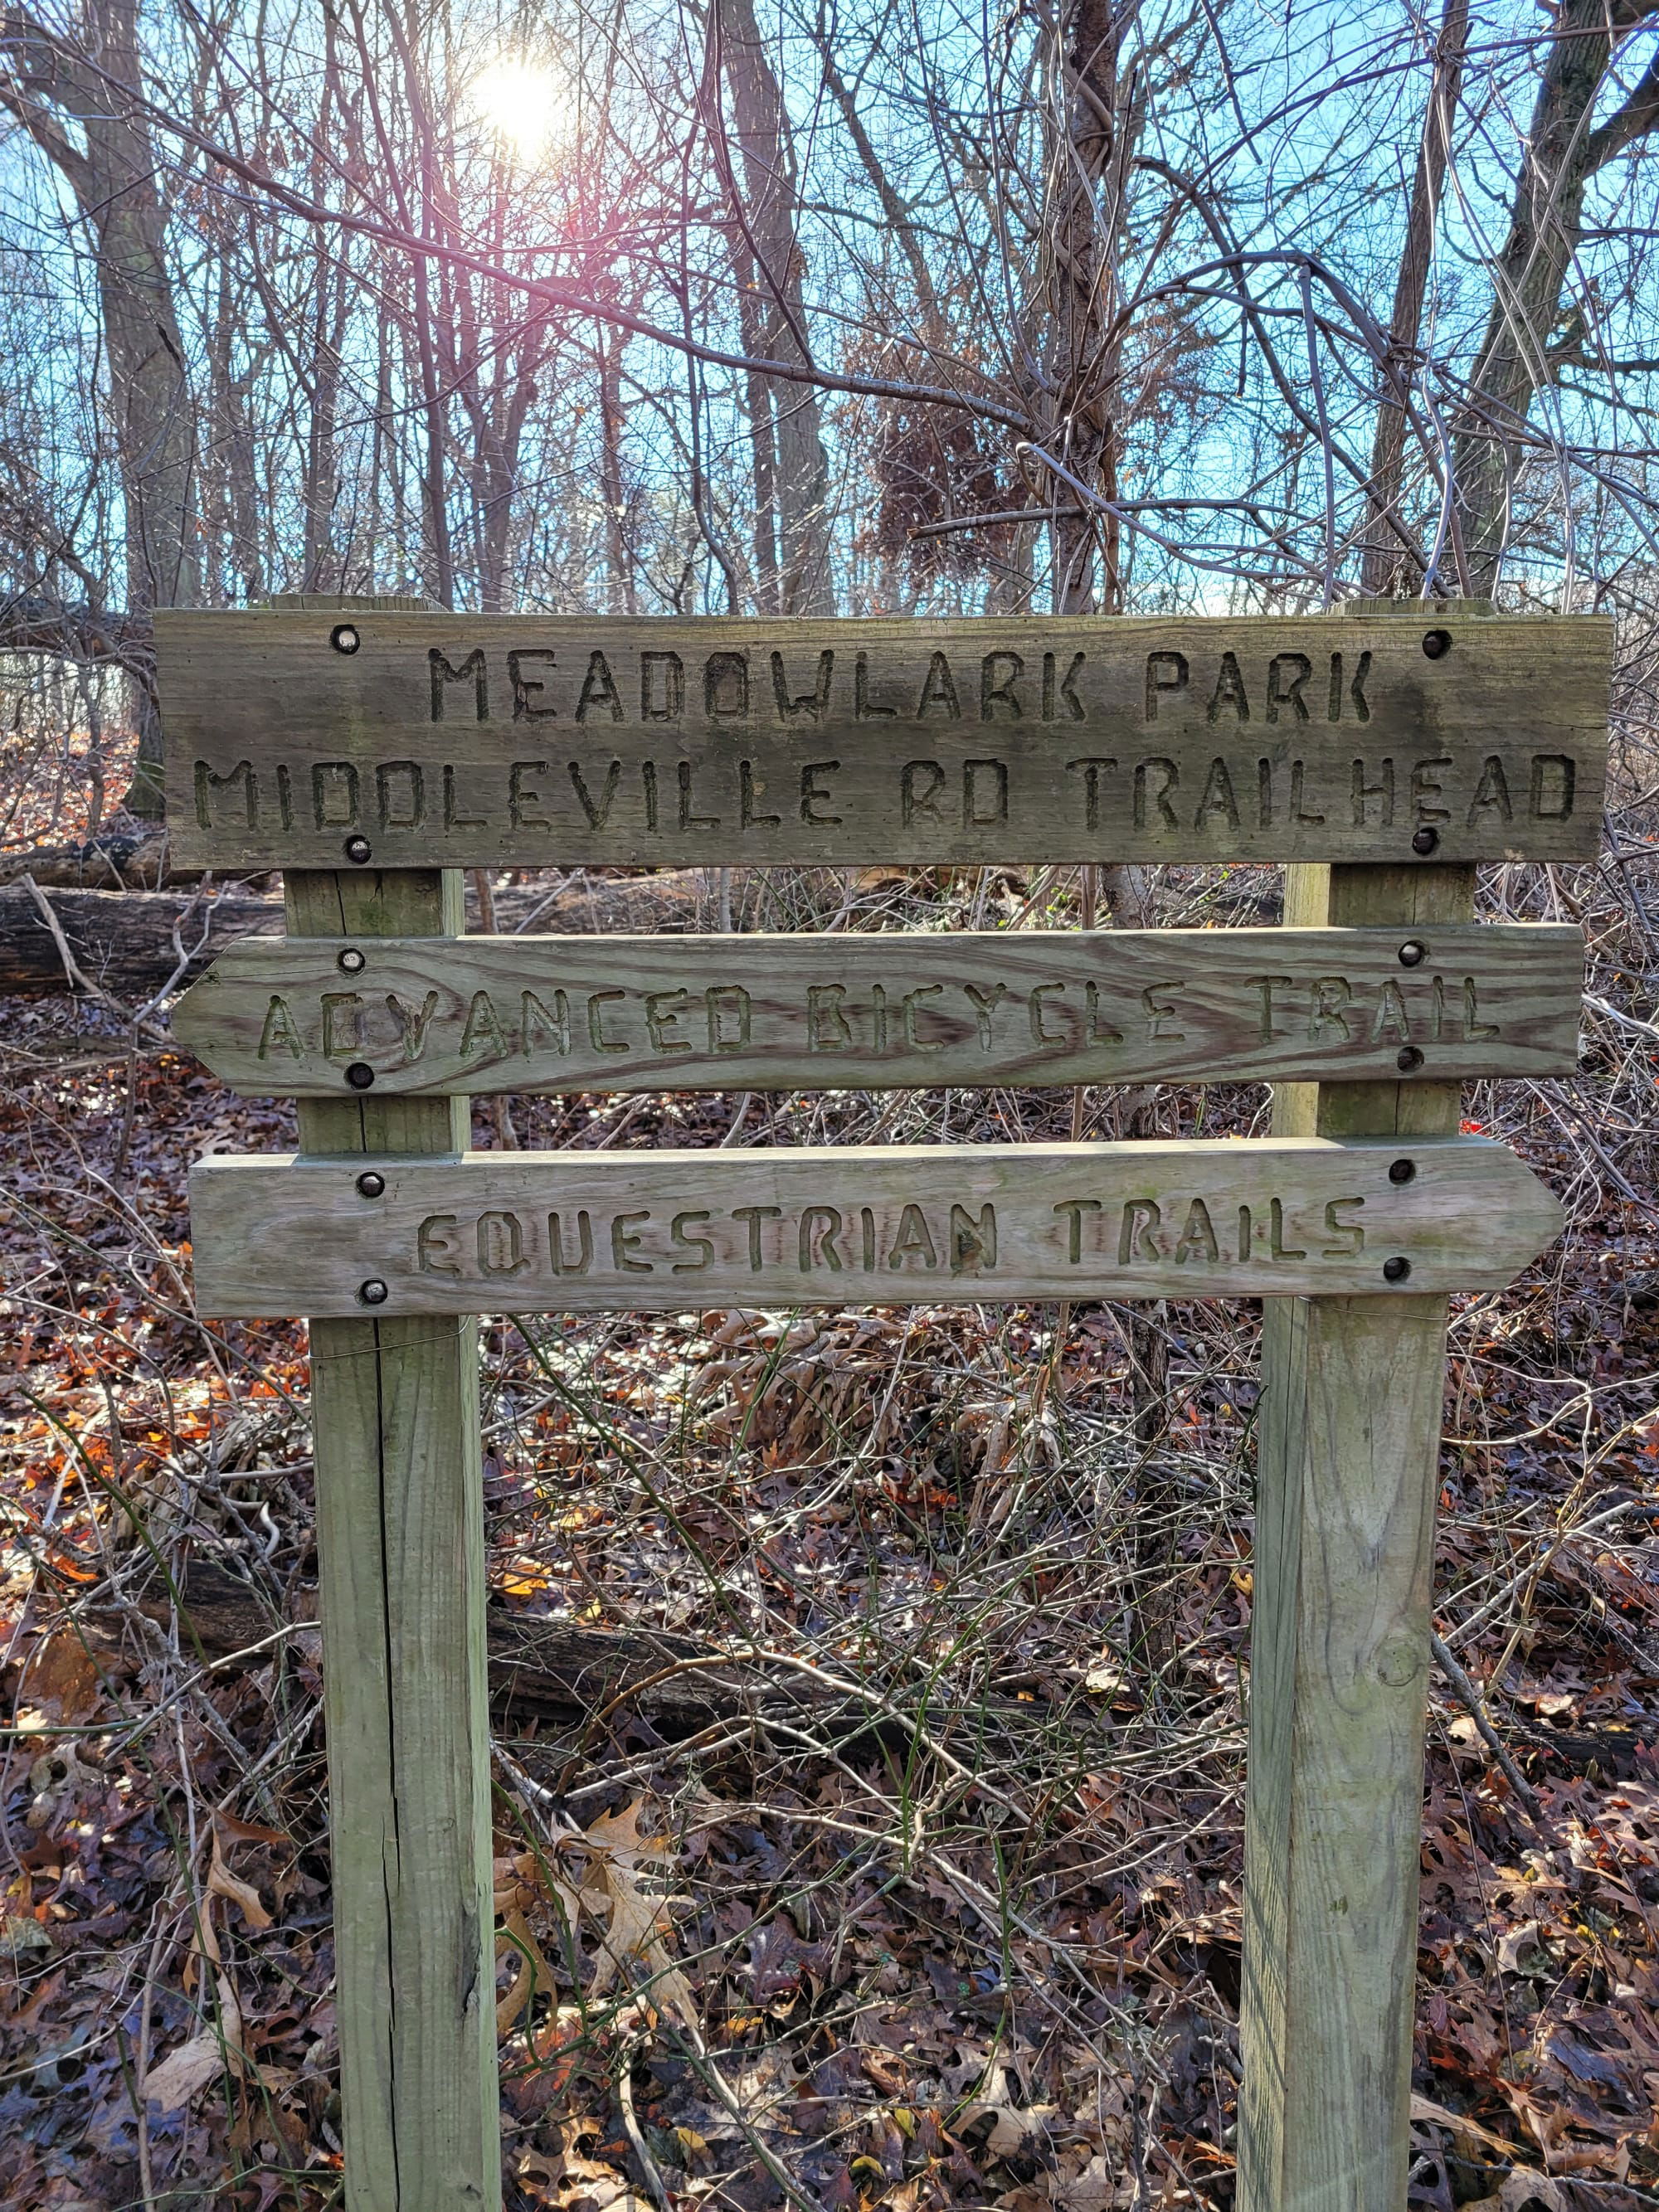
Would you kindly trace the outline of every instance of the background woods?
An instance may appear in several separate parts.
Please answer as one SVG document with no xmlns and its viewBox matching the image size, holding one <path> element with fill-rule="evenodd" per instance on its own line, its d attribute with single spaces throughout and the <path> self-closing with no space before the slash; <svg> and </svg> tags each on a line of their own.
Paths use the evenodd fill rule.
<svg viewBox="0 0 1659 2212">
<path fill-rule="evenodd" d="M 1617 617 L 1613 779 L 1600 862 L 1482 870 L 1483 915 L 1583 923 L 1592 960 L 1578 1074 L 1466 1091 L 1465 1121 L 1512 1141 L 1567 1201 L 1570 1237 L 1507 1292 L 1456 1303 L 1444 1442 L 1416 2053 L 1413 2212 L 1628 2212 L 1659 2199 L 1656 1981 L 1659 1254 L 1654 1240 L 1656 195 L 1659 11 L 1639 3 L 1293 5 L 710 0 L 527 6 L 53 0 L 0 14 L 0 1034 L 7 1722 L 0 1923 L 0 2195 L 18 2208 L 332 2204 L 340 2163 L 305 1334 L 298 1323 L 203 1327 L 191 1304 L 183 1171 L 198 1152 L 290 1146 L 293 1110 L 235 1100 L 173 1045 L 172 994 L 232 938 L 282 927 L 275 884 L 175 869 L 162 831 L 151 612 L 303 593 L 404 592 L 471 613 L 1303 612 L 1368 594 Z M 1242 1765 L 1252 1585 L 1256 1311 L 1199 1304 L 492 1323 L 483 1407 L 505 2168 L 517 2207 L 1130 2208 L 1234 2203 Z M 501 931 L 1000 929 L 1278 921 L 1279 872 L 1243 867 L 477 872 L 469 922 Z M 476 1144 L 601 1148 L 1263 1133 L 1261 1085 L 493 1098 L 475 1113 Z"/>
</svg>

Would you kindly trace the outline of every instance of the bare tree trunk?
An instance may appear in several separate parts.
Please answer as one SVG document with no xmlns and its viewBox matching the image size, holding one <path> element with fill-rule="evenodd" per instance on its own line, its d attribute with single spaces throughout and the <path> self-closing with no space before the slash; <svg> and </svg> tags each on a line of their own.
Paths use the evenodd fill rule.
<svg viewBox="0 0 1659 2212">
<path fill-rule="evenodd" d="M 773 419 L 771 380 L 750 369 L 744 378 L 756 507 L 752 529 L 753 591 L 757 611 L 767 615 L 780 612 L 777 547 L 776 447 Z M 740 328 L 745 356 L 764 358 L 769 333 L 757 292 L 754 259 L 742 228 L 735 222 L 729 226 L 730 252 L 738 290 Z"/>
<path fill-rule="evenodd" d="M 810 365 L 801 282 L 802 261 L 797 234 L 799 210 L 793 142 L 778 82 L 762 39 L 751 0 L 720 0 L 716 18 L 744 173 L 740 203 L 732 210 L 756 261 L 763 357 Z M 811 386 L 776 380 L 769 391 L 776 456 L 776 488 L 781 533 L 779 611 L 787 615 L 829 615 L 834 611 L 828 514 L 828 472 L 817 395 Z M 724 166 L 729 191 L 738 198 L 736 177 L 728 161 Z"/>
<path fill-rule="evenodd" d="M 1455 471 L 1471 592 L 1478 597 L 1492 597 L 1509 536 L 1512 489 L 1523 451 L 1520 437 L 1535 391 L 1551 381 L 1561 360 L 1577 350 L 1552 343 L 1561 318 L 1563 284 L 1581 237 L 1585 186 L 1598 169 L 1659 123 L 1659 57 L 1651 61 L 1624 105 L 1594 128 L 1589 119 L 1611 60 L 1615 40 L 1653 21 L 1651 4 L 1610 13 L 1605 0 L 1568 0 L 1555 16 L 1512 205 L 1509 233 L 1495 270 L 1493 301 L 1471 379 L 1472 399 L 1455 441 Z"/>
<path fill-rule="evenodd" d="M 607 556 L 611 571 L 613 605 L 629 616 L 638 613 L 638 595 L 633 556 L 625 526 L 627 501 L 621 448 L 623 419 L 620 391 L 620 372 L 623 342 L 621 334 L 612 330 L 599 333 L 599 362 L 602 448 L 602 492 L 605 510 Z"/>
<path fill-rule="evenodd" d="M 94 236 L 100 318 L 108 360 L 107 398 L 125 507 L 126 611 L 130 618 L 160 605 L 198 604 L 202 592 L 197 523 L 196 423 L 165 243 L 165 219 L 155 182 L 158 161 L 142 112 L 137 0 L 88 0 L 86 36 L 99 65 L 88 70 L 25 14 L 11 12 L 0 27 L 12 74 L 0 82 L 0 96 L 65 179 Z M 160 726 L 152 691 L 135 685 L 140 750 L 126 805 L 134 812 L 158 818 L 163 811 Z M 65 132 L 64 118 L 79 126 L 85 150 Z"/>
<path fill-rule="evenodd" d="M 1407 233 L 1390 319 L 1389 349 L 1374 437 L 1362 578 L 1366 596 L 1392 597 L 1401 580 L 1401 546 L 1388 520 L 1397 510 L 1403 492 L 1403 464 L 1407 424 L 1402 396 L 1412 382 L 1439 207 L 1462 80 L 1468 19 L 1468 0 L 1446 0 L 1436 47 L 1433 73 L 1407 215 Z"/>
<path fill-rule="evenodd" d="M 1117 495 L 1119 388 L 1122 355 L 1116 260 L 1127 213 L 1127 182 L 1144 114 L 1144 91 L 1133 66 L 1120 68 L 1121 48 L 1133 16 L 1107 0 L 1073 0 L 1048 31 L 1044 215 L 1037 283 L 1030 305 L 1025 356 L 1047 368 L 1048 389 L 1028 378 L 1026 396 L 1034 415 L 1046 424 L 1044 449 L 1090 490 L 1110 501 Z M 1053 526 L 1053 605 L 1056 612 L 1116 612 L 1122 604 L 1118 522 L 1081 502 Z M 1073 496 L 1056 478 L 1059 502 Z"/>
</svg>

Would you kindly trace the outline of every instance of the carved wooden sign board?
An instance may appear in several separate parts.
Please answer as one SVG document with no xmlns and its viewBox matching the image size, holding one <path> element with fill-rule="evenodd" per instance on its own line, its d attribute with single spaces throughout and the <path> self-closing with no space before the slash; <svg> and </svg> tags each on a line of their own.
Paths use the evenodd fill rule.
<svg viewBox="0 0 1659 2212">
<path fill-rule="evenodd" d="M 1501 1286 L 1559 1232 L 1559 1205 L 1508 1149 L 1480 1139 L 1363 1144 L 1277 1139 L 1125 1144 L 537 1154 L 480 1153 L 445 1160 L 358 1163 L 210 1158 L 191 1176 L 198 1292 L 204 1310 L 227 1316 L 584 1310 L 1184 1296 L 1341 1295 Z"/>
<path fill-rule="evenodd" d="M 233 1088 L 250 1095 L 930 1086 L 1380 1077 L 1565 1073 L 1576 1063 L 1583 940 L 1575 927 L 1526 925 L 1395 929 L 786 935 L 247 940 L 227 951 L 175 1008 L 174 1034 Z"/>
<path fill-rule="evenodd" d="M 1610 625 L 1599 618 L 1482 620 L 1443 611 L 1374 617 L 787 622 L 470 616 L 417 612 L 161 613 L 156 621 L 168 738 L 168 813 L 178 860 L 214 867 L 774 864 L 1553 860 L 1591 858 L 1601 820 Z"/>
</svg>

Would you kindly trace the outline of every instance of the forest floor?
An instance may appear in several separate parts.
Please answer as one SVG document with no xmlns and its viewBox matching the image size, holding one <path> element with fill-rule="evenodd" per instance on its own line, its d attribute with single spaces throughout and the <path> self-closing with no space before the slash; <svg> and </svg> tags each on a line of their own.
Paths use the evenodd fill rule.
<svg viewBox="0 0 1659 2212">
<path fill-rule="evenodd" d="M 862 2208 L 1231 2207 L 1235 2166 L 1241 1851 L 1257 1309 L 1198 1302 L 1153 1310 L 1017 1308 L 604 1318 L 486 1329 L 486 1501 L 493 1606 L 506 1615 L 783 1655 L 843 1686 L 821 1714 L 671 1726 L 642 1698 L 590 1715 L 498 1701 L 496 1794 L 503 2149 L 511 2208 L 772 2207 Z M 339 2201 L 340 2150 L 304 1328 L 202 1324 L 191 1304 L 185 1170 L 204 1150 L 287 1149 L 291 1112 L 236 1100 L 159 1034 L 131 1039 L 107 1010 L 64 999 L 0 1005 L 0 1242 L 7 1291 L 0 1430 L 8 1700 L 0 1930 L 0 2199 L 14 2212 L 125 2207 L 319 2208 Z M 1469 1091 L 1471 1119 L 1516 1144 L 1567 1201 L 1571 1234 L 1507 1291 L 1455 1304 L 1434 1617 L 1527 1792 L 1498 1763 L 1465 1694 L 1435 1670 L 1425 1808 L 1412 2206 L 1601 2212 L 1659 2204 L 1659 1247 L 1651 1206 L 1655 1034 L 1613 871 L 1489 884 L 1488 910 L 1587 920 L 1604 1005 L 1575 1082 Z M 1018 1140 L 1071 1133 L 1071 1093 L 757 1097 L 738 1142 Z M 731 1136 L 734 1100 L 515 1100 L 523 1144 L 704 1145 Z M 1004 876 L 963 885 L 871 878 L 850 926 L 1068 923 L 1070 886 Z M 1264 1126 L 1263 1090 L 1090 1094 L 1091 1133 L 1218 1134 Z M 738 887 L 738 926 L 811 926 L 842 888 L 806 884 Z M 1271 886 L 1166 885 L 1160 920 L 1222 919 Z M 227 1590 L 270 1632 L 233 1652 L 190 1593 Z"/>
</svg>

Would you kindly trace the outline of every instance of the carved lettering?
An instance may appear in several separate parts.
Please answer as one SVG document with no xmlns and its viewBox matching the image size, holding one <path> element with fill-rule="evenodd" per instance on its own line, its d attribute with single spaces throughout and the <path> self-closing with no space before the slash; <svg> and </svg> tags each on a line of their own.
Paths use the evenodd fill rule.
<svg viewBox="0 0 1659 2212">
<path fill-rule="evenodd" d="M 447 688 L 449 684 L 463 684 L 471 680 L 473 685 L 477 721 L 483 722 L 489 719 L 488 672 L 483 648 L 476 649 L 456 668 L 451 666 L 443 651 L 434 647 L 428 651 L 431 720 L 436 724 L 446 718 Z"/>
<path fill-rule="evenodd" d="M 321 994 L 322 1019 L 322 1051 L 324 1059 L 337 1062 L 357 1058 L 363 1050 L 363 1000 L 356 992 L 331 992 Z"/>
<path fill-rule="evenodd" d="M 479 1271 L 487 1277 L 517 1274 L 528 1264 L 524 1250 L 523 1227 L 518 1215 L 508 1210 L 487 1210 L 479 1214 L 477 1224 L 477 1244 Z"/>
<path fill-rule="evenodd" d="M 204 830 L 214 827 L 213 794 L 239 785 L 242 792 L 246 824 L 250 830 L 258 827 L 259 819 L 257 786 L 251 762 L 244 760 L 222 775 L 215 773 L 207 762 L 198 759 L 194 765 L 194 787 L 197 817 L 199 826 Z"/>
<path fill-rule="evenodd" d="M 780 1218 L 782 1209 L 775 1205 L 743 1206 L 732 1209 L 733 1218 L 746 1222 L 748 1233 L 748 1264 L 751 1272 L 759 1272 L 763 1265 L 762 1236 L 763 1225 L 765 1220 Z"/>
<path fill-rule="evenodd" d="M 258 1048 L 258 1057 L 263 1062 L 277 1051 L 286 1052 L 294 1060 L 303 1060 L 304 1050 L 299 1030 L 287 1000 L 280 995 L 272 994 L 270 998 Z"/>
<path fill-rule="evenodd" d="M 961 720 L 961 709 L 956 684 L 945 653 L 935 650 L 930 656 L 928 669 L 920 692 L 915 714 L 916 720 L 925 720 L 930 706 L 942 708 L 948 720 Z"/>
<path fill-rule="evenodd" d="M 945 783 L 945 770 L 937 761 L 922 760 L 905 763 L 901 774 L 901 813 L 902 824 L 908 827 L 921 816 L 942 823 L 945 818 L 936 797 Z M 924 773 L 929 780 L 919 790 L 918 780 Z"/>
<path fill-rule="evenodd" d="M 1380 780 L 1374 784 L 1365 781 L 1366 764 L 1363 757 L 1352 761 L 1351 790 L 1352 825 L 1363 829 L 1368 818 L 1368 803 L 1374 799 L 1380 802 L 1380 827 L 1388 828 L 1394 824 L 1395 802 L 1394 763 L 1392 757 L 1385 757 L 1380 766 Z"/>
<path fill-rule="evenodd" d="M 410 760 L 398 760 L 378 764 L 375 772 L 377 817 L 381 830 L 419 829 L 426 819 L 424 772 L 417 763 Z M 400 795 L 404 802 L 401 811 L 395 802 Z M 395 788 L 401 782 L 401 793 Z"/>
<path fill-rule="evenodd" d="M 756 776 L 751 762 L 744 758 L 739 764 L 739 820 L 741 829 L 781 826 L 781 816 L 775 813 L 760 813 L 756 811 L 756 799 L 765 793 L 766 785 Z"/>
<path fill-rule="evenodd" d="M 1085 777 L 1085 827 L 1091 831 L 1098 829 L 1100 822 L 1099 786 L 1102 774 L 1115 768 L 1117 764 L 1115 757 L 1085 757 L 1068 761 L 1066 765 L 1069 774 L 1082 770 Z"/>
<path fill-rule="evenodd" d="M 990 987 L 988 992 L 972 983 L 963 985 L 965 994 L 975 1010 L 979 1044 L 981 1050 L 988 1053 L 992 1049 L 992 1029 L 994 1015 L 1007 994 L 1007 985 L 999 982 Z"/>
<path fill-rule="evenodd" d="M 746 653 L 729 651 L 709 654 L 704 667 L 704 702 L 707 718 L 713 722 L 734 721 L 745 719 L 750 708 L 749 664 Z"/>
<path fill-rule="evenodd" d="M 842 1272 L 842 1261 L 834 1241 L 842 1231 L 842 1219 L 840 1211 L 830 1206 L 807 1206 L 802 1209 L 799 1234 L 799 1264 L 801 1273 L 810 1273 L 815 1265 L 826 1267 L 831 1272 Z"/>
<path fill-rule="evenodd" d="M 1324 1209 L 1324 1225 L 1328 1237 L 1334 1241 L 1322 1248 L 1322 1256 L 1331 1259 L 1356 1257 L 1364 1249 L 1364 1231 L 1359 1223 L 1340 1218 L 1344 1209 L 1360 1209 L 1365 1202 L 1362 1196 L 1328 1200 Z"/>
<path fill-rule="evenodd" d="M 653 1264 L 648 1258 L 642 1260 L 632 1256 L 643 1249 L 643 1239 L 629 1226 L 634 1223 L 649 1221 L 649 1208 L 619 1212 L 612 1217 L 611 1226 L 611 1255 L 613 1266 L 619 1273 L 650 1274 L 655 1271 Z"/>
<path fill-rule="evenodd" d="M 800 770 L 799 788 L 799 809 L 801 820 L 809 826 L 825 827 L 839 825 L 843 819 L 840 813 L 825 813 L 817 811 L 833 799 L 834 793 L 818 781 L 820 777 L 838 773 L 842 763 L 838 759 L 806 763 Z"/>
<path fill-rule="evenodd" d="M 398 1025 L 404 1065 L 412 1065 L 419 1060 L 424 1051 L 429 1025 L 440 1003 L 440 993 L 435 988 L 428 989 L 420 1007 L 407 1006 L 396 993 L 387 993 L 385 1004 Z"/>
<path fill-rule="evenodd" d="M 1312 672 L 1312 663 L 1307 656 L 1299 653 L 1285 653 L 1275 655 L 1269 663 L 1267 693 L 1265 713 L 1268 724 L 1279 722 L 1282 710 L 1288 708 L 1291 720 L 1305 723 L 1310 717 L 1302 692 Z"/>
<path fill-rule="evenodd" d="M 631 1048 L 626 1042 L 609 1037 L 605 1031 L 602 1009 L 607 1004 L 626 1000 L 628 994 L 621 989 L 606 989 L 588 994 L 586 1000 L 586 1022 L 590 1042 L 595 1052 L 613 1055 L 625 1054 Z"/>
<path fill-rule="evenodd" d="M 680 722 L 684 713 L 684 665 L 678 653 L 658 650 L 641 653 L 641 714 L 642 722 Z"/>
<path fill-rule="evenodd" d="M 684 1016 L 690 1001 L 690 994 L 684 988 L 645 994 L 644 1010 L 647 1034 L 653 1050 L 667 1054 L 687 1054 L 695 1049 L 690 1040 L 676 1035 L 678 1024 Z"/>
<path fill-rule="evenodd" d="M 574 719 L 579 724 L 585 722 L 601 709 L 607 710 L 613 722 L 624 720 L 623 705 L 605 653 L 598 650 L 592 652 L 577 702 Z"/>
<path fill-rule="evenodd" d="M 678 797 L 678 823 L 681 831 L 715 830 L 720 826 L 720 816 L 699 816 L 693 811 L 693 770 L 691 762 L 682 760 L 676 764 Z"/>
<path fill-rule="evenodd" d="M 997 1261 L 997 1219 L 994 1203 L 983 1203 L 977 1218 L 959 1204 L 951 1204 L 949 1218 L 949 1243 L 951 1269 L 953 1274 L 994 1269 Z"/>
<path fill-rule="evenodd" d="M 1495 811 L 1501 821 L 1507 823 L 1513 820 L 1513 809 L 1502 758 L 1496 755 L 1487 755 L 1484 760 L 1480 776 L 1468 809 L 1468 825 L 1473 827 L 1478 816 L 1484 811 Z"/>
<path fill-rule="evenodd" d="M 1177 830 L 1181 825 L 1167 795 L 1179 786 L 1179 769 L 1175 761 L 1166 757 L 1150 757 L 1137 763 L 1133 778 L 1133 821 L 1137 829 L 1148 826 L 1148 797 L 1158 810 L 1164 827 Z M 1155 773 L 1160 780 L 1156 788 L 1150 788 L 1150 779 Z"/>
<path fill-rule="evenodd" d="M 1148 1017 L 1148 1036 L 1155 1040 L 1185 1041 L 1187 1034 L 1184 1030 L 1169 1025 L 1180 1013 L 1170 994 L 1187 988 L 1185 981 L 1174 981 L 1160 989 L 1157 987 L 1147 987 L 1141 994 L 1142 1005 Z"/>
<path fill-rule="evenodd" d="M 526 664 L 537 663 L 550 670 L 556 665 L 556 655 L 550 649 L 521 649 L 508 651 L 507 665 L 513 699 L 513 721 L 554 718 L 557 709 L 551 705 L 537 703 L 547 687 L 544 678 L 532 678 L 525 674 Z"/>
<path fill-rule="evenodd" d="M 1418 760 L 1413 765 L 1411 778 L 1411 797 L 1414 817 L 1419 823 L 1447 822 L 1451 818 L 1449 809 L 1434 803 L 1443 796 L 1443 784 L 1431 771 L 1455 767 L 1455 762 L 1450 755 L 1442 755 Z"/>
<path fill-rule="evenodd" d="M 983 655 L 981 675 L 981 720 L 992 720 L 998 708 L 1006 708 L 1011 719 L 1021 719 L 1024 711 L 1013 687 L 1024 672 L 1024 657 L 1015 651 L 1000 651 Z"/>
<path fill-rule="evenodd" d="M 1150 724 L 1158 720 L 1159 697 L 1176 696 L 1186 691 L 1190 676 L 1187 657 L 1175 650 L 1151 653 L 1146 659 L 1145 693 L 1145 720 Z"/>
<path fill-rule="evenodd" d="M 1230 651 L 1223 653 L 1217 683 L 1206 709 L 1206 719 L 1211 724 L 1219 720 L 1224 708 L 1231 708 L 1235 720 L 1241 723 L 1249 721 L 1250 712 L 1243 681 L 1236 653 Z"/>
<path fill-rule="evenodd" d="M 919 1204 L 907 1203 L 902 1209 L 898 1228 L 886 1258 L 887 1268 L 902 1273 L 908 1260 L 918 1260 L 922 1268 L 930 1272 L 938 1267 L 938 1255 L 923 1208 Z"/>
<path fill-rule="evenodd" d="M 527 989 L 522 992 L 520 1017 L 521 1051 L 528 1060 L 544 1036 L 550 1039 L 553 1050 L 562 1056 L 570 1054 L 572 1043 L 569 996 L 564 988 L 556 988 L 554 993 L 554 1007 L 551 1014 L 538 994 Z"/>
<path fill-rule="evenodd" d="M 712 1216 L 708 1210 L 684 1210 L 673 1215 L 670 1226 L 671 1241 L 675 1249 L 697 1252 L 701 1256 L 694 1259 L 677 1260 L 672 1262 L 672 1272 L 676 1274 L 702 1271 L 713 1263 L 715 1257 L 715 1248 L 711 1239 L 699 1234 L 688 1233 L 688 1224 L 708 1221 Z"/>
<path fill-rule="evenodd" d="M 1082 1226 L 1085 1216 L 1099 1214 L 1103 1210 L 1102 1201 L 1091 1199 L 1062 1200 L 1053 1206 L 1053 1212 L 1067 1217 L 1067 1255 L 1070 1264 L 1079 1265 L 1082 1256 Z"/>
<path fill-rule="evenodd" d="M 623 763 L 614 758 L 608 766 L 601 794 L 596 802 L 586 781 L 580 763 L 574 759 L 568 763 L 568 772 L 578 799 L 590 827 L 598 831 L 605 827 L 620 784 Z M 516 793 L 510 793 L 510 808 Z"/>
<path fill-rule="evenodd" d="M 548 1214 L 549 1256 L 551 1271 L 556 1276 L 586 1274 L 592 1267 L 594 1249 L 591 1216 L 586 1209 L 578 1209 L 576 1223 L 577 1251 L 574 1259 L 567 1257 L 564 1249 L 562 1219 L 557 1211 Z"/>
<path fill-rule="evenodd" d="M 896 706 L 875 702 L 869 697 L 867 685 L 867 654 L 860 650 L 854 656 L 854 722 L 895 718 L 899 711 Z"/>
<path fill-rule="evenodd" d="M 476 1054 L 493 1061 L 508 1056 L 509 1048 L 494 1000 L 488 991 L 481 988 L 472 994 L 465 1019 L 459 1053 L 463 1061 Z"/>
<path fill-rule="evenodd" d="M 813 690 L 792 696 L 788 689 L 782 653 L 774 651 L 770 656 L 770 665 L 778 720 L 786 725 L 804 719 L 815 723 L 823 720 L 828 711 L 834 659 L 833 649 L 825 649 L 819 653 L 816 683 Z"/>
<path fill-rule="evenodd" d="M 1570 757 L 1558 754 L 1541 754 L 1533 756 L 1528 794 L 1529 812 L 1534 820 L 1566 820 L 1572 815 L 1574 804 L 1577 765 Z"/>
<path fill-rule="evenodd" d="M 1006 765 L 998 758 L 969 759 L 963 764 L 963 825 L 965 829 L 1007 824 L 1009 798 L 1009 774 Z"/>
<path fill-rule="evenodd" d="M 459 1224 L 457 1216 L 452 1212 L 427 1216 L 419 1225 L 416 1234 L 416 1265 L 422 1273 L 459 1277 L 463 1272 L 457 1257 L 454 1239 Z"/>
<path fill-rule="evenodd" d="M 313 820 L 317 830 L 343 830 L 356 827 L 359 817 L 360 777 L 356 765 L 348 761 L 317 763 L 311 772 Z M 343 811 L 337 813 L 331 811 L 331 802 L 337 796 L 343 800 Z"/>
<path fill-rule="evenodd" d="M 1161 1207 L 1157 1200 L 1139 1200 L 1127 1201 L 1122 1209 L 1118 1246 L 1118 1265 L 1129 1266 L 1137 1256 L 1156 1265 L 1161 1257 L 1153 1233 L 1161 1223 Z"/>
<path fill-rule="evenodd" d="M 546 761 L 514 761 L 508 769 L 508 818 L 513 827 L 551 828 L 549 818 L 529 811 L 541 801 L 541 789 L 525 781 L 526 775 L 549 774 L 551 769 Z M 580 787 L 580 777 L 575 763 L 571 763 L 571 771 Z"/>
<path fill-rule="evenodd" d="M 1176 1264 L 1184 1264 L 1200 1255 L 1207 1263 L 1218 1263 L 1221 1256 L 1210 1213 L 1203 1199 L 1195 1196 L 1190 1202 L 1185 1223 L 1174 1250 L 1173 1258 Z"/>
</svg>

